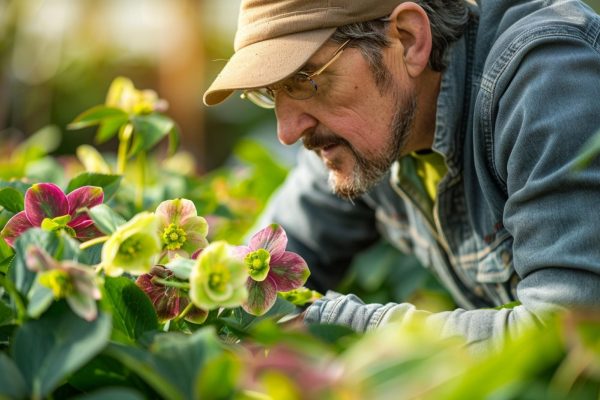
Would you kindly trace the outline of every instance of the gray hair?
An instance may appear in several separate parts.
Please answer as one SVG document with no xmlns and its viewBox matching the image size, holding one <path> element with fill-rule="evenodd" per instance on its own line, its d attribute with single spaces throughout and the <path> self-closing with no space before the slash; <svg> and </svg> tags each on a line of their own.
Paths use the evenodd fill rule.
<svg viewBox="0 0 600 400">
<path fill-rule="evenodd" d="M 442 71 L 447 67 L 443 57 L 449 45 L 459 39 L 464 33 L 469 16 L 469 9 L 463 0 L 411 0 L 424 9 L 429 17 L 432 35 L 432 49 L 428 65 L 435 71 Z M 381 89 L 385 88 L 390 79 L 389 72 L 382 62 L 382 50 L 390 45 L 385 29 L 388 22 L 387 18 L 350 24 L 339 27 L 330 38 L 336 42 L 341 43 L 352 38 L 350 46 L 360 49 L 374 74 L 376 83 Z"/>
</svg>

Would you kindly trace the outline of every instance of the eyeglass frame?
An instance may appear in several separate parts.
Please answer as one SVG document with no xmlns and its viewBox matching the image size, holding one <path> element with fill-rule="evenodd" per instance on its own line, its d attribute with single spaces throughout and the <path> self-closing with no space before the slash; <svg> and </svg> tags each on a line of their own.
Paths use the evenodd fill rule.
<svg viewBox="0 0 600 400">
<path fill-rule="evenodd" d="M 303 71 L 299 71 L 276 85 L 278 87 L 268 86 L 263 88 L 251 89 L 247 89 L 242 92 L 240 96 L 243 99 L 249 100 L 259 107 L 269 109 L 275 108 L 275 100 L 276 91 L 283 89 L 286 94 L 291 98 L 297 100 L 306 100 L 315 96 L 318 90 L 318 85 L 313 79 L 321 74 L 340 57 L 346 47 L 353 39 L 348 39 L 335 50 L 331 58 L 322 66 L 310 74 Z M 297 98 L 292 95 L 286 88 L 285 82 L 298 76 L 298 75 L 302 76 L 310 85 L 312 89 L 308 97 Z"/>
</svg>

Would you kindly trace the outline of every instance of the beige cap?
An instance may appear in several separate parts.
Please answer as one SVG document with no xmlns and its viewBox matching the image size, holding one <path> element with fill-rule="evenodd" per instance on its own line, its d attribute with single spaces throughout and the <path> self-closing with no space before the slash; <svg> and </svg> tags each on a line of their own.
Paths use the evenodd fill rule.
<svg viewBox="0 0 600 400">
<path fill-rule="evenodd" d="M 371 20 L 389 15 L 397 5 L 406 0 L 242 0 L 234 46 L 235 52 L 204 95 L 204 104 L 214 105 L 224 101 L 234 90 L 266 87 L 292 75 L 302 67 L 307 61 L 329 38 L 335 31 L 337 27 L 352 23 Z"/>
</svg>

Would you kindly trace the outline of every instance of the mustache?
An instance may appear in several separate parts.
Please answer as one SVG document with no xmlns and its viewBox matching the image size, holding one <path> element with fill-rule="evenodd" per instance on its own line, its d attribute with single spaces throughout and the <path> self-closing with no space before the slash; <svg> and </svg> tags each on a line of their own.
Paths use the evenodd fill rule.
<svg viewBox="0 0 600 400">
<path fill-rule="evenodd" d="M 311 150 L 317 150 L 328 146 L 335 145 L 345 145 L 351 147 L 348 141 L 336 135 L 331 133 L 323 134 L 319 134 L 315 133 L 315 134 L 306 135 L 303 139 L 303 144 L 306 149 Z"/>
</svg>

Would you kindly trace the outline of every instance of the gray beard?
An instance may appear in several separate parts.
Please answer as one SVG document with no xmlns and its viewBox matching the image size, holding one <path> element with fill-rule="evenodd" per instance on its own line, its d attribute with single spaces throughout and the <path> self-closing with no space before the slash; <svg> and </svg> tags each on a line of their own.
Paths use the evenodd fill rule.
<svg viewBox="0 0 600 400">
<path fill-rule="evenodd" d="M 330 169 L 328 183 L 334 193 L 340 197 L 352 200 L 366 193 L 379 183 L 389 170 L 394 162 L 398 159 L 409 137 L 415 117 L 416 109 L 416 98 L 407 96 L 405 102 L 401 97 L 396 97 L 396 112 L 393 117 L 390 126 L 391 138 L 378 154 L 368 156 L 360 153 L 347 141 L 340 143 L 347 147 L 355 159 L 355 163 L 351 177 L 343 181 L 337 178 L 335 172 L 335 165 L 327 165 Z"/>
</svg>

